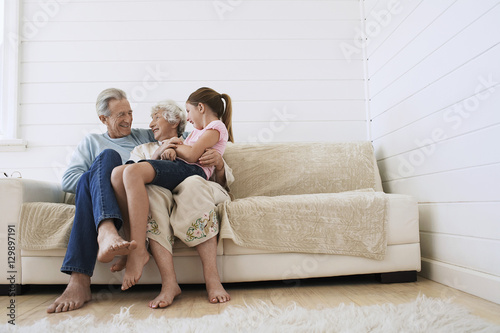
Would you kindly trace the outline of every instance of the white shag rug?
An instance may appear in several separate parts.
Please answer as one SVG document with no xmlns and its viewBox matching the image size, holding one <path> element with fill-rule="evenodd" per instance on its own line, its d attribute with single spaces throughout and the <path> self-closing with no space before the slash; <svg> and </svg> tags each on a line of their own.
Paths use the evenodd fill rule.
<svg viewBox="0 0 500 333">
<path fill-rule="evenodd" d="M 369 306 L 341 305 L 337 307 L 313 310 L 299 307 L 293 304 L 287 307 L 278 307 L 263 303 L 256 306 L 228 306 L 221 314 L 204 316 L 199 318 L 179 318 L 151 317 L 141 320 L 130 318 L 129 308 L 121 308 L 121 313 L 110 316 L 108 323 L 96 323 L 93 316 L 76 316 L 53 325 L 44 319 L 29 326 L 14 326 L 7 324 L 0 328 L 0 332 L 65 332 L 104 332 L 108 333 L 145 332 L 267 332 L 385 332 L 500 332 L 500 327 L 470 314 L 468 310 L 453 303 L 449 300 L 434 299 L 420 296 L 414 302 L 399 305 L 389 304 Z"/>
</svg>

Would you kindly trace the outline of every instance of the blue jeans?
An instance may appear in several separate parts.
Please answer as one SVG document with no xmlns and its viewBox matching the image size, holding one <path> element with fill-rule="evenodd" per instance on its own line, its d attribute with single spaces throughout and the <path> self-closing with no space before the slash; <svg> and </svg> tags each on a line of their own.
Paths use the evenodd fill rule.
<svg viewBox="0 0 500 333">
<path fill-rule="evenodd" d="M 122 160 L 118 152 L 111 149 L 106 149 L 100 153 L 94 161 L 89 170 L 82 175 L 77 185 L 75 200 L 76 209 L 74 221 L 65 257 L 60 271 L 69 274 L 76 272 L 92 276 L 98 251 L 97 234 L 97 230 L 100 222 L 106 219 L 113 219 L 117 229 L 121 228 L 122 222 L 122 217 L 120 211 L 110 179 L 113 168 L 122 164 Z"/>
<path fill-rule="evenodd" d="M 196 175 L 206 179 L 206 175 L 203 169 L 197 165 L 187 163 L 177 159 L 173 161 L 167 160 L 142 160 L 138 162 L 149 162 L 154 169 L 156 174 L 153 180 L 150 184 L 161 186 L 171 191 L 178 185 L 188 177 Z"/>
</svg>

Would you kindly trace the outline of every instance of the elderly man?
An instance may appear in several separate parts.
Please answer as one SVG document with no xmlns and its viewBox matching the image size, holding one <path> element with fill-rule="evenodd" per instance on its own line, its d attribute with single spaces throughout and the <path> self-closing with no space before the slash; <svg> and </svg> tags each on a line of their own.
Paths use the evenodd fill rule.
<svg viewBox="0 0 500 333">
<path fill-rule="evenodd" d="M 107 134 L 90 134 L 79 144 L 73 156 L 68 169 L 63 176 L 63 191 L 76 193 L 75 202 L 76 208 L 73 226 L 61 271 L 70 275 L 70 280 L 63 294 L 52 303 L 47 310 L 48 313 L 71 311 L 79 308 L 92 299 L 90 286 L 96 258 L 101 262 L 111 262 L 116 255 L 126 255 L 135 248 L 137 244 L 124 240 L 117 232 L 122 226 L 122 216 L 110 180 L 112 170 L 129 159 L 130 153 L 134 147 L 155 140 L 152 131 L 145 129 L 132 129 L 132 110 L 124 92 L 118 89 L 111 88 L 101 92 L 97 98 L 96 107 L 100 121 L 107 126 Z M 199 160 L 209 165 L 216 165 L 217 177 L 225 182 L 223 159 L 212 151 Z M 214 255 L 210 254 L 206 267 L 210 275 L 217 274 Z M 230 298 L 226 292 L 218 292 L 218 301 L 225 301 Z M 223 290 L 221 283 L 213 289 Z"/>
</svg>

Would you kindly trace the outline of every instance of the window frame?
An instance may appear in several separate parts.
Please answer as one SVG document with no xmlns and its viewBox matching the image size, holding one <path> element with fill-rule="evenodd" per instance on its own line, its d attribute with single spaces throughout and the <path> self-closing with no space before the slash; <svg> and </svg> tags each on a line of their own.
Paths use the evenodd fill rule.
<svg viewBox="0 0 500 333">
<path fill-rule="evenodd" d="M 21 6 L 19 1 L 3 0 L 0 2 L 4 9 L 3 16 L 3 22 L 2 60 L 0 64 L 2 70 L 0 96 L 1 106 L 0 110 L 2 118 L 0 125 L 0 151 L 17 151 L 26 149 L 26 142 L 19 137 L 18 125 L 19 103 L 19 65 L 20 33 L 20 12 Z"/>
</svg>

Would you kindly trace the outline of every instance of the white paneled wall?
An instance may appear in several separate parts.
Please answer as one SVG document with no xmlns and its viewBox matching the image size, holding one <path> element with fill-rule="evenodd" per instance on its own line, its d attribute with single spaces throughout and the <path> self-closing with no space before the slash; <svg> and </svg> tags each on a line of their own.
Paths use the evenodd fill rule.
<svg viewBox="0 0 500 333">
<path fill-rule="evenodd" d="M 23 0 L 21 10 L 20 131 L 29 144 L 25 152 L 0 152 L 0 170 L 9 173 L 18 170 L 27 178 L 59 181 L 74 148 L 87 133 L 103 130 L 95 113 L 95 98 L 101 90 L 112 86 L 124 89 L 133 103 L 135 127 L 146 127 L 149 122 L 149 110 L 154 103 L 165 98 L 172 98 L 182 105 L 189 94 L 201 86 L 208 86 L 230 95 L 234 102 L 234 139 L 239 142 L 254 141 L 266 142 L 368 140 L 365 101 L 364 68 L 361 53 L 352 54 L 347 62 L 341 44 L 352 43 L 361 26 L 360 3 L 356 0 L 322 0 L 318 1 L 284 0 L 267 1 L 261 0 L 228 1 L 190 0 L 77 0 Z"/>
<path fill-rule="evenodd" d="M 500 139 L 500 8 L 498 0 L 315 0 L 246 0 L 242 1 L 148 0 L 23 0 L 21 10 L 20 131 L 29 144 L 25 152 L 0 152 L 0 172 L 20 171 L 25 178 L 59 181 L 74 148 L 87 133 L 103 131 L 94 110 L 95 98 L 101 90 L 112 86 L 124 89 L 133 103 L 136 127 L 146 127 L 149 121 L 149 109 L 158 100 L 171 98 L 182 104 L 190 93 L 201 86 L 210 86 L 233 97 L 235 140 L 241 142 L 255 141 L 264 142 L 373 140 L 386 192 L 412 194 L 419 202 L 423 274 L 431 279 L 500 303 L 500 150 L 496 147 Z"/>
<path fill-rule="evenodd" d="M 370 129 L 386 192 L 410 194 L 419 201 L 423 276 L 493 301 L 500 303 L 500 148 L 500 37 L 500 8 L 498 0 L 419 0 L 364 0 L 364 7 L 368 39 L 366 44 Z"/>
</svg>

